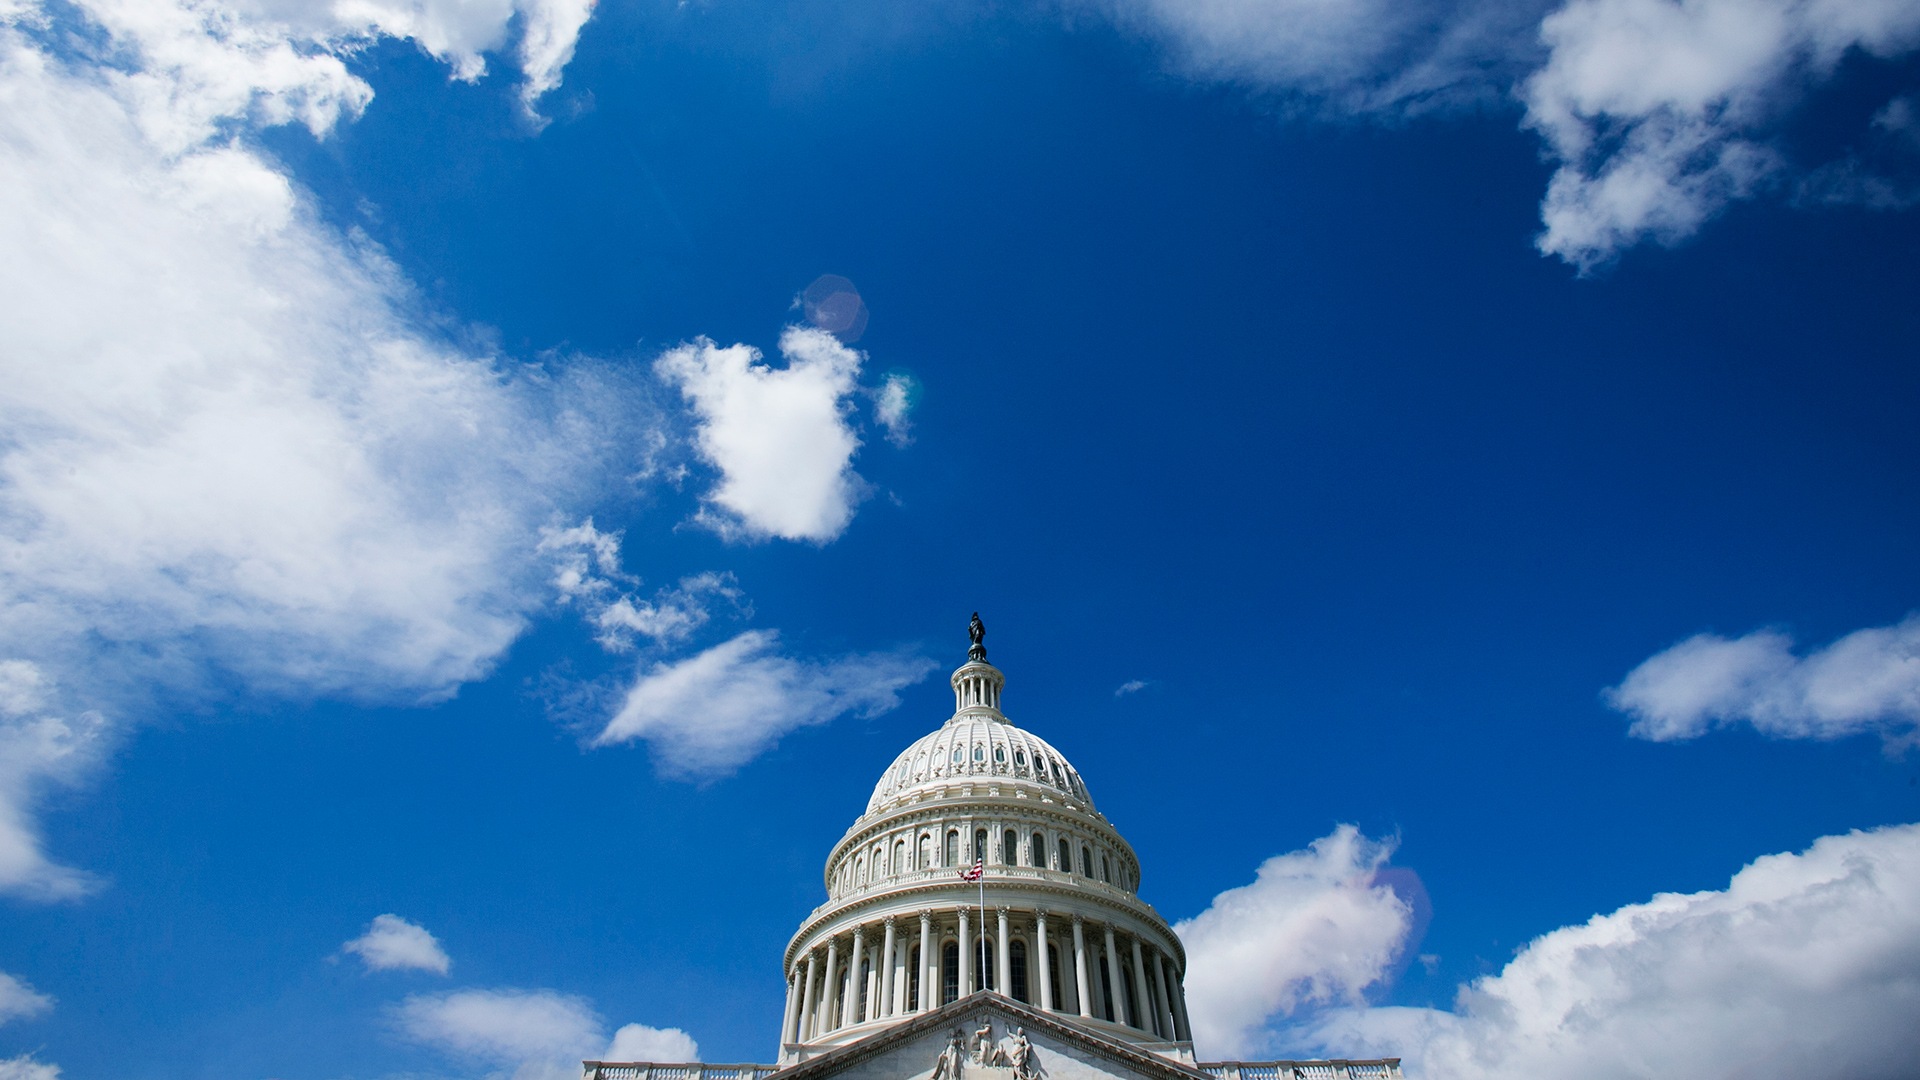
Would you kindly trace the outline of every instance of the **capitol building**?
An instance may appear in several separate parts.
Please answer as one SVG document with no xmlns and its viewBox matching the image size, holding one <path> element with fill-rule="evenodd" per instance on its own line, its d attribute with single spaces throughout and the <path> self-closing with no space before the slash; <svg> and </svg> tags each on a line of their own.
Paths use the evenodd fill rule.
<svg viewBox="0 0 1920 1080">
<path fill-rule="evenodd" d="M 1398 1059 L 1243 1062 L 1196 1062 L 1184 989 L 1186 953 L 1165 919 L 1138 895 L 1143 872 L 1133 848 L 1097 809 L 1078 770 L 1052 745 L 1015 724 L 1001 711 L 1004 674 L 985 660 L 984 627 L 974 615 L 968 661 L 951 674 L 955 713 L 902 751 L 880 776 L 862 814 L 827 854 L 825 902 L 806 916 L 780 959 L 787 989 L 775 1064 L 747 1065 L 586 1061 L 584 1080 L 815 1080 L 1340 1080 L 1399 1080 Z"/>
</svg>

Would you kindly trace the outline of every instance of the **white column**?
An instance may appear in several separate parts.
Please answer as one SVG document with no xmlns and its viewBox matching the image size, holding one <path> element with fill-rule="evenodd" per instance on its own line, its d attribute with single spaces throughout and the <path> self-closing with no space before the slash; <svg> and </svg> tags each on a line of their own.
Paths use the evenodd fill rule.
<svg viewBox="0 0 1920 1080">
<path fill-rule="evenodd" d="M 932 912 L 923 909 L 920 913 L 920 981 L 919 1012 L 931 1011 L 935 997 L 933 973 L 936 967 L 932 931 Z"/>
<path fill-rule="evenodd" d="M 820 997 L 819 1020 L 819 1029 L 818 1034 L 823 1035 L 833 1029 L 834 1004 L 838 988 L 838 961 L 837 938 L 830 938 Z"/>
<path fill-rule="evenodd" d="M 800 1020 L 793 1042 L 801 1042 L 811 1038 L 813 1025 L 815 1020 L 815 983 L 817 954 L 811 949 L 807 956 Z"/>
<path fill-rule="evenodd" d="M 1105 924 L 1104 929 L 1105 960 L 1107 979 L 1113 1007 L 1113 1017 L 1116 1022 L 1124 1026 L 1129 1023 L 1127 1014 L 1121 970 L 1116 950 L 1115 940 L 1112 924 Z"/>
<path fill-rule="evenodd" d="M 876 1017 L 884 1016 L 892 1013 L 894 1004 L 896 932 L 895 917 L 889 916 L 885 919 L 882 952 L 883 973 L 880 1000 L 873 1012 Z"/>
<path fill-rule="evenodd" d="M 1131 948 L 1134 976 L 1136 987 L 1136 1008 L 1139 1015 L 1134 1017 L 1135 1026 L 1149 1033 L 1157 1034 L 1153 1018 L 1155 1012 L 1151 987 L 1147 980 L 1142 947 L 1137 935 L 1131 939 Z"/>
<path fill-rule="evenodd" d="M 793 974 L 789 981 L 786 1005 L 783 1015 L 783 1024 L 781 1032 L 781 1048 L 794 1041 L 794 1034 L 798 1018 L 798 1011 L 800 1003 L 800 971 L 797 963 Z"/>
<path fill-rule="evenodd" d="M 995 969 L 998 992 L 1007 997 L 1012 997 L 1010 976 L 1009 909 L 1005 907 L 998 907 L 997 914 L 996 965 Z"/>
<path fill-rule="evenodd" d="M 969 927 L 967 907 L 963 903 L 958 910 L 958 996 L 963 997 L 971 992 L 971 971 L 972 949 Z"/>
<path fill-rule="evenodd" d="M 1088 970 L 1082 917 L 1076 913 L 1072 918 L 1072 925 L 1074 949 L 1075 981 L 1079 1016 L 1083 1018 L 1091 1018 Z"/>
<path fill-rule="evenodd" d="M 1170 970 L 1172 978 L 1172 984 L 1169 989 L 1174 1012 L 1177 1034 L 1180 1041 L 1193 1041 L 1189 1018 L 1184 1001 L 1184 990 L 1179 969 L 1170 963 Z"/>
<path fill-rule="evenodd" d="M 1166 974 L 1167 959 L 1156 951 L 1153 967 L 1156 992 L 1158 996 L 1158 1015 L 1167 1039 L 1177 1041 L 1178 1037 L 1172 1014 L 1168 980 Z"/>
<path fill-rule="evenodd" d="M 864 953 L 864 926 L 855 926 L 853 933 L 853 940 L 851 949 L 848 955 L 848 980 L 841 1004 L 841 1017 L 840 1026 L 845 1027 L 850 1026 L 857 1022 L 855 1011 L 858 1003 L 861 975 L 859 970 Z"/>
<path fill-rule="evenodd" d="M 1050 947 L 1046 924 L 1046 911 L 1040 908 L 1036 913 L 1036 933 L 1037 977 L 1039 984 L 1038 1000 L 1043 1011 L 1052 1011 L 1056 1008 L 1052 996 L 1050 973 Z"/>
</svg>

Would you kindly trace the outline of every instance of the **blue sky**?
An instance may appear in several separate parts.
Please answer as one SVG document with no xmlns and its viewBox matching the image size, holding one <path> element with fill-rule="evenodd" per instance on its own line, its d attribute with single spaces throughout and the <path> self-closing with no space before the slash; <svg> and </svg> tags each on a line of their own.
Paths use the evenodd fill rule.
<svg viewBox="0 0 1920 1080">
<path fill-rule="evenodd" d="M 1142 892 L 1187 938 L 1202 1057 L 1399 1054 L 1426 1076 L 1899 1075 L 1911 1068 L 1920 966 L 1920 466 L 1912 436 L 1920 329 L 1920 8 L 1871 0 L 1606 0 L 1332 5 L 1283 0 L 966 5 L 216 0 L 0 2 L 0 418 L 0 1077 L 563 1077 L 582 1056 L 772 1060 L 786 938 L 822 896 L 821 863 L 898 749 L 946 717 L 967 614 L 982 612 L 1012 717 L 1067 753 L 1144 865 Z"/>
</svg>

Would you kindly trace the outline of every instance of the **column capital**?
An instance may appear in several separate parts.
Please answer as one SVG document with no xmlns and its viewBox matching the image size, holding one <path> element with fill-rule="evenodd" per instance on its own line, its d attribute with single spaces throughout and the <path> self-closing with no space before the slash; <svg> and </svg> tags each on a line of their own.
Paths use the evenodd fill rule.
<svg viewBox="0 0 1920 1080">
<path fill-rule="evenodd" d="M 896 915 L 889 915 L 884 918 L 883 923 L 886 928 L 890 930 L 896 926 Z"/>
<path fill-rule="evenodd" d="M 919 919 L 923 926 L 930 924 L 933 918 L 934 912 L 930 909 L 922 908 L 918 913 Z"/>
<path fill-rule="evenodd" d="M 1008 906 L 997 906 L 996 911 L 997 915 L 1002 918 L 1008 917 L 1011 913 L 1012 909 Z"/>
<path fill-rule="evenodd" d="M 1043 906 L 1036 906 L 1034 910 L 1036 917 L 1043 919 L 1048 913 L 1048 909 Z"/>
<path fill-rule="evenodd" d="M 1077 927 L 1083 926 L 1087 920 L 1082 914 L 1076 912 L 1071 914 L 1070 918 L 1073 925 Z"/>
</svg>

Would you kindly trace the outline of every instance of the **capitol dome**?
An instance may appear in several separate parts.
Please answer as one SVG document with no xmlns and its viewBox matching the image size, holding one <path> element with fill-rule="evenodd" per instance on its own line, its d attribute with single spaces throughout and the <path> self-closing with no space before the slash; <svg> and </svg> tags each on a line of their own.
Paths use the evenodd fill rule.
<svg viewBox="0 0 1920 1080">
<path fill-rule="evenodd" d="M 951 677 L 956 709 L 939 727 L 914 741 L 887 765 L 863 811 L 829 853 L 823 870 L 827 899 L 803 920 L 782 960 L 790 994 L 781 1032 L 781 1063 L 795 1065 L 978 992 L 999 994 L 1152 1054 L 1192 1064 L 1191 1035 L 1184 1002 L 1185 948 L 1164 919 L 1137 894 L 1141 870 L 1133 848 L 1095 807 L 1079 772 L 1053 745 L 1010 721 L 1000 708 L 1005 676 L 986 661 L 983 627 L 975 616 L 968 659 Z"/>
</svg>

